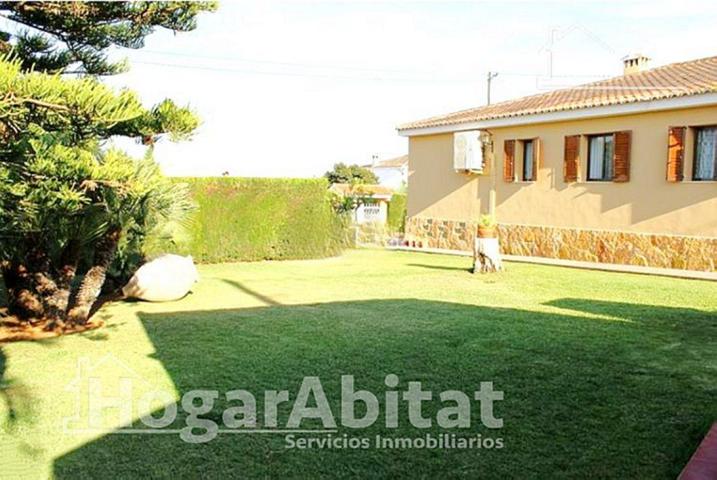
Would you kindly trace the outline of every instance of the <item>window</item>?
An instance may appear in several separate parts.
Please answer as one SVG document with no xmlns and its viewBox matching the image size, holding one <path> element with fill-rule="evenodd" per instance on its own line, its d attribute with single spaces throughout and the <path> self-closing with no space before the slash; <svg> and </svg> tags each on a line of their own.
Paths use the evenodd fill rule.
<svg viewBox="0 0 717 480">
<path fill-rule="evenodd" d="M 697 181 L 712 180 L 717 180 L 717 127 L 696 128 L 694 165 L 693 172 L 693 180 Z"/>
<path fill-rule="evenodd" d="M 607 135 L 589 136 L 588 169 L 587 181 L 613 181 L 614 138 L 612 134 Z"/>
<path fill-rule="evenodd" d="M 534 172 L 534 144 L 533 140 L 524 140 L 523 143 L 523 181 L 535 181 Z"/>
</svg>

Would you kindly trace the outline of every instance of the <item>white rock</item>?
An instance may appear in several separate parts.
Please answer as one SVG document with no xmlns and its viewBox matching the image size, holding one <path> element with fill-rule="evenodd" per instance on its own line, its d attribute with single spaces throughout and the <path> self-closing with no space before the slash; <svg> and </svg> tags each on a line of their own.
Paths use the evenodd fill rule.
<svg viewBox="0 0 717 480">
<path fill-rule="evenodd" d="M 199 277 L 198 272 L 191 256 L 186 257 L 170 254 L 165 254 L 141 266 L 122 290 L 125 297 L 139 299 L 154 302 L 160 302 L 177 300 L 183 298 L 190 290 Z"/>
</svg>

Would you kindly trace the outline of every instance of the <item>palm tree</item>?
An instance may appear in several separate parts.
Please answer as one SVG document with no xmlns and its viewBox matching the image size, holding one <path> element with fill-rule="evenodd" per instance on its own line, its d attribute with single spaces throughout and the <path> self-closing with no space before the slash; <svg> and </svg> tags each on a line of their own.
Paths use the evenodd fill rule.
<svg viewBox="0 0 717 480">
<path fill-rule="evenodd" d="M 151 152 L 144 159 L 137 161 L 131 159 L 121 152 L 112 150 L 102 157 L 101 163 L 113 174 L 112 187 L 104 191 L 100 201 L 107 208 L 96 210 L 96 217 L 90 222 L 102 224 L 105 229 L 96 241 L 91 265 L 74 296 L 67 317 L 71 323 L 82 324 L 88 320 L 91 310 L 102 290 L 109 268 L 116 257 L 121 235 L 125 234 L 126 245 L 137 250 L 151 246 L 151 242 L 171 241 L 185 229 L 196 206 L 190 197 L 187 185 L 171 181 L 163 176 L 158 166 L 151 157 Z M 117 172 L 124 171 L 126 176 L 118 178 Z M 128 268 L 134 269 L 139 265 L 135 263 Z M 125 271 L 125 278 L 133 272 Z M 126 171 L 128 164 L 133 168 Z"/>
<path fill-rule="evenodd" d="M 8 295 L 10 312 L 25 320 L 38 319 L 49 320 L 48 328 L 86 322 L 118 251 L 124 248 L 141 252 L 143 242 L 167 221 L 178 219 L 191 209 L 186 189 L 165 179 L 150 156 L 137 161 L 117 150 L 104 151 L 101 147 L 103 141 L 114 134 L 153 140 L 166 132 L 173 141 L 189 138 L 199 122 L 193 113 L 166 100 L 150 110 L 143 108 L 136 95 L 126 90 L 116 92 L 92 78 L 71 79 L 34 72 L 22 72 L 19 63 L 0 55 L 0 81 L 4 90 L 0 103 L 0 266 Z M 72 292 L 79 264 L 91 264 L 77 290 Z"/>
</svg>

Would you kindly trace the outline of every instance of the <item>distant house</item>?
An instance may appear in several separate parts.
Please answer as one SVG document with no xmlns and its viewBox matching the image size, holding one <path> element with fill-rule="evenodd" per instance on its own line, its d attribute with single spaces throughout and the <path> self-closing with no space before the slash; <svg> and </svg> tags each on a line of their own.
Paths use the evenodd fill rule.
<svg viewBox="0 0 717 480">
<path fill-rule="evenodd" d="M 353 185 L 345 183 L 338 183 L 331 185 L 330 190 L 346 198 L 352 198 L 356 200 L 356 205 L 352 213 L 354 223 L 361 224 L 374 222 L 385 223 L 387 219 L 388 205 L 393 194 L 392 189 L 381 185 Z"/>
<path fill-rule="evenodd" d="M 388 187 L 395 189 L 399 189 L 407 183 L 408 175 L 408 155 L 404 155 L 395 158 L 379 161 L 367 166 L 379 179 L 379 184 Z"/>
<path fill-rule="evenodd" d="M 482 213 L 495 213 L 503 253 L 598 262 L 717 271 L 717 56 L 646 69 L 647 59 L 639 54 L 624 58 L 624 76 L 420 120 L 398 127 L 399 134 L 409 138 L 409 164 L 406 236 L 434 248 L 470 250 L 477 220 Z"/>
</svg>

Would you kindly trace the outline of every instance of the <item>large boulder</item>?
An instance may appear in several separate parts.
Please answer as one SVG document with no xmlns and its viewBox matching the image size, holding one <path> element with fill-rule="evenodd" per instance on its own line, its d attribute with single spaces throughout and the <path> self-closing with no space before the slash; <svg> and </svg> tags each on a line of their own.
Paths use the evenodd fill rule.
<svg viewBox="0 0 717 480">
<path fill-rule="evenodd" d="M 190 290 L 199 277 L 198 272 L 191 256 L 186 257 L 170 254 L 165 254 L 141 266 L 122 290 L 126 298 L 135 298 L 147 301 L 156 302 L 174 301 L 183 298 Z"/>
</svg>

